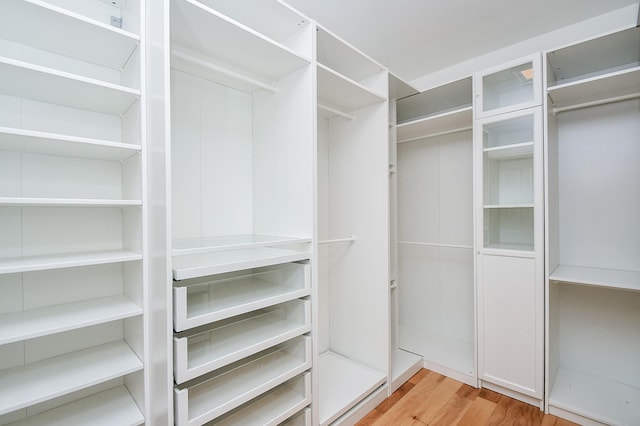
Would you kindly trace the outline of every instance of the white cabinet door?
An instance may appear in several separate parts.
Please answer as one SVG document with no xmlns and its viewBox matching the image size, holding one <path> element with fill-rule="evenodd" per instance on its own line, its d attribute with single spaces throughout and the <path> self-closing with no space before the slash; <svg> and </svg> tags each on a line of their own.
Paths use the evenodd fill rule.
<svg viewBox="0 0 640 426">
<path fill-rule="evenodd" d="M 479 284 L 478 306 L 479 310 L 479 371 L 481 379 L 535 398 L 542 398 L 543 380 L 543 282 L 538 271 L 538 261 L 533 257 L 517 257 L 481 254 L 478 264 Z"/>
</svg>

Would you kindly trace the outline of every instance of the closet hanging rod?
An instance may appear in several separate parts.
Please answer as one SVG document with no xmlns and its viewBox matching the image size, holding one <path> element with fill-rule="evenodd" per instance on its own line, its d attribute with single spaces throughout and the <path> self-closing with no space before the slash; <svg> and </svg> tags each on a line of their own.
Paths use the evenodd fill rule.
<svg viewBox="0 0 640 426">
<path fill-rule="evenodd" d="M 457 133 L 465 131 L 472 130 L 472 126 L 465 126 L 467 127 L 458 128 L 446 131 L 416 137 L 399 140 L 397 142 L 398 144 L 402 143 L 415 141 L 441 136 Z"/>
<path fill-rule="evenodd" d="M 356 238 L 352 235 L 351 237 L 345 238 L 336 239 L 322 240 L 317 243 L 320 245 L 324 245 L 342 243 L 352 243 L 356 241 Z"/>
<path fill-rule="evenodd" d="M 317 104 L 318 108 L 327 112 L 332 113 L 347 119 L 351 121 L 355 118 L 354 116 L 346 113 L 339 110 L 320 103 Z"/>
<path fill-rule="evenodd" d="M 278 92 L 278 88 L 262 81 L 249 77 L 241 73 L 196 57 L 187 53 L 174 48 L 175 49 L 171 49 L 171 55 L 212 71 L 220 73 L 237 80 L 260 88 L 271 92 L 275 94 Z"/>
<path fill-rule="evenodd" d="M 402 241 L 398 241 L 399 244 L 413 245 L 433 247 L 450 248 L 473 249 L 473 246 L 467 245 L 444 244 L 440 243 L 426 243 L 422 242 Z"/>
<path fill-rule="evenodd" d="M 614 97 L 588 102 L 562 107 L 554 107 L 552 111 L 554 115 L 561 112 L 568 111 L 596 106 L 612 103 L 639 98 L 640 98 L 640 92 L 631 94 Z"/>
</svg>

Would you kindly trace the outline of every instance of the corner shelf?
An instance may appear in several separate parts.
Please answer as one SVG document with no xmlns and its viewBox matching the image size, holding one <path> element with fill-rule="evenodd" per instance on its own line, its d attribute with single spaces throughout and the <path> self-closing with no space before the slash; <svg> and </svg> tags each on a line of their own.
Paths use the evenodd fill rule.
<svg viewBox="0 0 640 426">
<path fill-rule="evenodd" d="M 177 286 L 173 288 L 174 300 L 174 327 L 175 331 L 181 331 L 210 323 L 302 297 L 308 296 L 310 292 L 310 266 L 299 264 L 285 264 L 251 271 L 230 277 L 220 277 L 214 280 L 194 280 L 195 282 L 181 282 L 182 286 Z"/>
<path fill-rule="evenodd" d="M 248 269 L 284 263 L 294 262 L 309 259 L 309 252 L 305 250 L 298 250 L 264 247 L 243 249 L 175 256 L 173 260 L 173 276 L 174 280 L 180 280 Z"/>
<path fill-rule="evenodd" d="M 193 386 L 182 389 L 174 389 L 176 425 L 181 426 L 187 425 L 191 426 L 200 425 L 215 419 L 220 416 L 302 373 L 311 367 L 311 338 L 302 338 L 295 341 L 284 344 L 272 351 L 258 355 L 242 361 L 242 365 L 233 366 L 229 369 Z"/>
<path fill-rule="evenodd" d="M 632 425 L 640 423 L 640 388 L 564 368 L 559 368 L 554 382 L 551 387 L 549 403 L 551 414 L 557 413 L 556 409 L 573 413 L 586 418 L 608 424 Z"/>
<path fill-rule="evenodd" d="M 140 42 L 139 36 L 101 22 L 96 21 L 39 0 L 3 0 L 3 12 L 0 18 L 0 38 L 15 40 L 33 47 L 115 69 L 121 69 Z"/>
<path fill-rule="evenodd" d="M 222 76 L 227 84 L 246 91 L 246 79 L 255 79 L 268 83 L 277 81 L 306 65 L 310 64 L 311 60 L 300 55 L 282 44 L 268 38 L 201 3 L 195 0 L 171 0 L 172 50 L 180 53 L 172 58 L 173 67 L 216 82 Z M 234 86 L 232 75 L 242 69 L 240 74 L 246 77 L 239 87 Z M 224 40 L 224 43 L 213 43 L 209 40 Z M 260 90 L 260 86 L 254 86 L 253 91 Z M 195 60 L 184 59 L 189 57 L 195 58 Z M 210 61 L 210 66 L 203 64 Z M 231 44 L 234 49 L 228 49 Z"/>
<path fill-rule="evenodd" d="M 311 310 L 309 301 L 293 300 L 271 308 L 230 319 L 219 324 L 214 324 L 212 329 L 196 330 L 196 334 L 179 333 L 174 336 L 174 375 L 177 383 L 182 383 L 212 371 L 303 334 L 311 331 Z"/>
<path fill-rule="evenodd" d="M 58 134 L 13 128 L 0 127 L 0 150 L 15 151 L 62 156 L 121 161 L 141 152 L 141 147 L 138 145 Z"/>
<path fill-rule="evenodd" d="M 0 372 L 0 415 L 7 413 L 119 377 L 141 370 L 144 366 L 125 342 L 121 341 L 106 344 L 58 356 Z"/>
<path fill-rule="evenodd" d="M 407 142 L 442 134 L 446 132 L 450 132 L 466 130 L 471 130 L 473 121 L 472 110 L 472 106 L 466 106 L 461 108 L 411 120 L 400 123 L 398 123 L 396 127 L 398 143 Z"/>
<path fill-rule="evenodd" d="M 361 84 L 342 75 L 322 64 L 318 63 L 317 66 L 318 90 L 318 98 L 319 102 L 327 106 L 336 108 L 344 113 L 356 110 L 382 102 L 386 99 L 386 97 L 370 90 Z"/>
<path fill-rule="evenodd" d="M 7 95 L 22 97 L 40 101 L 99 112 L 118 115 L 123 113 L 140 97 L 140 91 L 126 87 L 52 69 L 0 56 L 0 93 Z"/>
<path fill-rule="evenodd" d="M 324 426 L 333 422 L 386 382 L 386 377 L 383 373 L 372 370 L 328 350 L 320 355 L 318 360 L 319 380 L 319 419 L 320 425 Z"/>
<path fill-rule="evenodd" d="M 143 205 L 141 200 L 124 200 L 102 199 L 78 199 L 56 198 L 40 198 L 18 197 L 0 197 L 0 206 L 13 206 L 36 207 L 58 206 L 71 207 L 118 207 L 139 206 Z"/>
<path fill-rule="evenodd" d="M 7 258 L 0 260 L 0 274 L 17 273 L 44 270 L 56 269 L 114 263 L 136 261 L 142 259 L 142 255 L 131 251 L 123 250 L 113 250 L 111 251 L 101 251 L 52 255 L 34 256 L 27 257 Z"/>
<path fill-rule="evenodd" d="M 586 267 L 563 265 L 558 265 L 549 276 L 549 280 L 554 281 L 567 283 L 601 287 L 636 291 L 640 291 L 640 271 L 633 271 Z"/>
<path fill-rule="evenodd" d="M 293 379 L 270 392 L 235 411 L 219 421 L 215 421 L 211 424 L 219 426 L 231 426 L 235 425 L 252 426 L 274 426 L 278 425 L 303 409 L 311 403 L 311 377 L 310 373 L 306 373 L 298 378 Z"/>
<path fill-rule="evenodd" d="M 144 424 L 144 418 L 138 407 L 124 385 L 114 388 L 64 405 L 10 424 L 13 426 L 39 426 L 45 424 L 49 426 L 111 426 L 115 425 L 130 426 L 136 426 Z"/>
<path fill-rule="evenodd" d="M 125 296 L 111 296 L 107 297 L 59 305 L 26 311 L 0 315 L 0 345 L 52 334 L 131 317 L 142 315 L 142 309 Z"/>
</svg>

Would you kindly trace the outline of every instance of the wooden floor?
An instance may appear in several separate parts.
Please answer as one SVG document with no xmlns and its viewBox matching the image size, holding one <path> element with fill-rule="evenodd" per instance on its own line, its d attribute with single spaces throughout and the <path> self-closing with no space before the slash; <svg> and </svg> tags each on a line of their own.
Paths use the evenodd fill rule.
<svg viewBox="0 0 640 426">
<path fill-rule="evenodd" d="M 357 424 L 357 426 L 406 426 L 441 425 L 445 426 L 456 425 L 474 426 L 491 425 L 526 425 L 563 426 L 574 425 L 574 423 L 544 413 L 537 408 L 486 389 L 478 389 L 430 371 L 422 369 Z"/>
</svg>

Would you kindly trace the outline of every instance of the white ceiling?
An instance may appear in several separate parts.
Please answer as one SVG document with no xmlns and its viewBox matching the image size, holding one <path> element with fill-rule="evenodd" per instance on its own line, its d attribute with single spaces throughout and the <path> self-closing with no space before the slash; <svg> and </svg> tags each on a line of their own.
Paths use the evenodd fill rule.
<svg viewBox="0 0 640 426">
<path fill-rule="evenodd" d="M 372 57 L 403 79 L 409 81 L 463 61 L 607 12 L 633 4 L 638 4 L 638 0 L 398 0 L 284 0 L 289 4 Z"/>
</svg>

